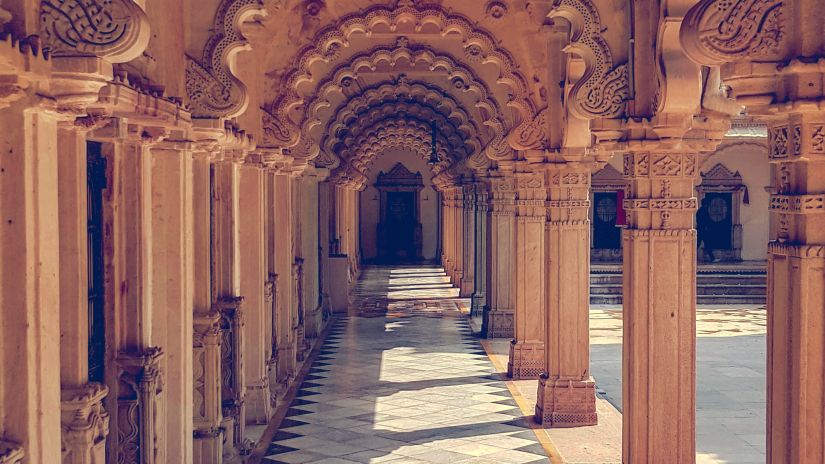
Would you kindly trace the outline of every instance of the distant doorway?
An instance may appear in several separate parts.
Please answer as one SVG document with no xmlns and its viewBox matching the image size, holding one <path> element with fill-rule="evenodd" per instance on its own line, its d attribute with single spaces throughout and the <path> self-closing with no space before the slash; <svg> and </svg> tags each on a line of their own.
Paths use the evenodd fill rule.
<svg viewBox="0 0 825 464">
<path fill-rule="evenodd" d="M 602 250 L 621 249 L 621 229 L 617 227 L 618 195 L 614 190 L 613 192 L 594 192 L 594 199 L 593 228 L 593 247 Z"/>
<path fill-rule="evenodd" d="M 702 175 L 702 182 L 697 187 L 697 195 L 700 201 L 699 207 L 696 218 L 698 253 L 699 262 L 713 262 L 717 261 L 730 262 L 741 261 L 742 237 L 742 226 L 740 220 L 740 210 L 742 203 L 747 204 L 746 188 L 739 172 L 733 172 L 722 164 L 717 164 Z"/>
<path fill-rule="evenodd" d="M 420 219 L 419 195 L 424 186 L 421 173 L 411 173 L 402 163 L 398 163 L 387 173 L 381 172 L 375 185 L 380 193 L 380 218 L 377 231 L 378 253 L 378 260 L 385 263 L 421 261 L 422 257 L 422 225 Z"/>
</svg>

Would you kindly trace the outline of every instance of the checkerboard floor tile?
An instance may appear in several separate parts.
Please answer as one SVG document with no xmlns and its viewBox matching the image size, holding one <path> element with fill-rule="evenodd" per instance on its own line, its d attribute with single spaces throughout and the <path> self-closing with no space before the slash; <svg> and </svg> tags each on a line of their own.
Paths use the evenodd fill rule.
<svg viewBox="0 0 825 464">
<path fill-rule="evenodd" d="M 382 463 L 517 464 L 550 462 L 502 379 L 494 373 L 493 366 L 460 313 L 458 295 L 443 270 L 433 267 L 367 267 L 354 290 L 349 316 L 338 319 L 321 349 L 261 463 L 267 464 L 290 463 Z"/>
</svg>

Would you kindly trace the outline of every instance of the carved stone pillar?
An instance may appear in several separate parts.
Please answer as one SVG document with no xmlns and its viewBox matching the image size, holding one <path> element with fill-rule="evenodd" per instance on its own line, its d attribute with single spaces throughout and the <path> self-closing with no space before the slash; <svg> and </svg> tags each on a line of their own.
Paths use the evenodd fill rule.
<svg viewBox="0 0 825 464">
<path fill-rule="evenodd" d="M 60 377 L 59 361 L 60 320 L 56 311 L 60 308 L 59 277 L 59 223 L 57 127 L 57 115 L 40 108 L 37 97 L 16 102 L 5 108 L 19 90 L 15 76 L 0 75 L 0 124 L 4 129 L 0 139 L 0 250 L 0 362 L 0 391 L 4 392 L 0 417 L 0 437 L 19 443 L 25 451 L 27 462 L 60 462 Z M 8 456 L 18 456 L 18 452 L 8 451 Z M 9 47 L 5 41 L 0 41 L 0 46 Z M 21 54 L 21 59 L 36 60 Z M 8 76 L 11 85 L 3 84 Z"/>
<path fill-rule="evenodd" d="M 285 391 L 290 380 L 294 378 L 297 360 L 297 342 L 293 328 L 297 325 L 297 309 L 294 304 L 295 299 L 293 294 L 292 269 L 294 262 L 292 204 L 292 178 L 288 171 L 278 171 L 275 176 L 273 209 L 275 216 L 275 252 L 277 273 L 280 277 L 279 281 L 275 327 L 277 344 L 276 354 L 277 362 L 276 368 L 277 384 L 277 389 L 281 392 Z M 346 229 L 343 225 L 341 230 Z"/>
<path fill-rule="evenodd" d="M 488 253 L 487 254 L 488 226 L 488 202 L 489 194 L 488 185 L 484 182 L 478 181 L 475 185 L 474 234 L 474 245 L 473 249 L 475 269 L 474 287 L 472 297 L 472 312 L 474 316 L 481 316 L 488 302 L 487 295 Z"/>
<path fill-rule="evenodd" d="M 696 235 L 694 223 L 697 204 L 693 189 L 699 174 L 699 155 L 678 141 L 641 140 L 629 142 L 628 152 L 624 154 L 624 173 L 629 193 L 623 204 L 627 215 L 627 228 L 623 231 L 624 263 L 623 421 L 624 462 L 643 463 L 686 463 L 695 461 L 695 359 Z"/>
<path fill-rule="evenodd" d="M 769 125 L 770 159 L 773 178 L 770 206 L 770 241 L 768 247 L 768 416 L 768 463 L 820 462 L 824 459 L 825 429 L 822 425 L 825 405 L 825 381 L 820 374 L 824 370 L 825 324 L 825 111 L 812 104 L 771 121 Z"/>
<path fill-rule="evenodd" d="M 264 221 L 265 213 L 265 190 L 263 166 L 259 162 L 251 160 L 251 156 L 240 169 L 239 196 L 239 216 L 244 223 L 239 229 L 240 252 L 241 292 L 244 297 L 244 318 L 248 324 L 245 329 L 243 346 L 244 354 L 244 374 L 246 378 L 246 417 L 249 423 L 267 424 L 271 415 L 269 378 L 266 367 L 268 338 L 266 334 L 268 319 L 266 313 L 268 307 L 265 300 L 265 282 L 268 276 L 266 258 Z"/>
<path fill-rule="evenodd" d="M 221 464 L 223 455 L 224 431 L 222 427 L 221 369 L 222 357 L 221 347 L 222 335 L 220 323 L 222 315 L 215 311 L 196 313 L 194 317 L 193 355 L 194 359 L 193 368 L 194 453 L 194 462 L 209 464 Z"/>
<path fill-rule="evenodd" d="M 157 347 L 151 347 L 142 351 L 130 352 L 119 352 L 117 363 L 120 369 L 119 386 L 117 401 L 118 422 L 117 426 L 119 437 L 116 462 L 128 464 L 161 464 L 158 459 L 159 405 L 164 383 L 160 363 L 164 353 Z"/>
<path fill-rule="evenodd" d="M 454 265 L 452 277 L 452 284 L 460 288 L 464 273 L 464 195 L 463 188 L 459 185 L 454 188 L 452 213 L 453 217 L 452 222 L 452 252 Z"/>
<path fill-rule="evenodd" d="M 769 124 L 770 159 L 772 176 L 768 254 L 767 345 L 767 462 L 771 464 L 825 462 L 825 383 L 823 379 L 825 336 L 825 177 L 825 113 L 822 103 L 825 96 L 823 61 L 825 37 L 822 33 L 821 3 L 814 1 L 725 2 L 718 0 L 701 0 L 687 12 L 680 32 L 683 45 L 692 58 L 702 64 L 721 64 L 721 78 L 737 103 L 745 105 L 749 113 L 765 116 Z"/>
<path fill-rule="evenodd" d="M 212 191 L 210 177 L 210 159 L 220 154 L 220 146 L 212 140 L 196 145 L 193 163 L 193 247 L 194 251 L 192 272 L 194 276 L 193 301 L 194 314 L 193 319 L 194 330 L 193 335 L 193 461 L 206 464 L 220 464 L 222 460 L 224 439 L 221 393 L 221 349 L 220 314 L 212 308 L 211 233 Z"/>
<path fill-rule="evenodd" d="M 443 239 L 443 247 L 442 264 L 448 276 L 452 279 L 454 267 L 453 246 L 453 221 L 454 217 L 453 210 L 453 190 L 447 187 L 442 193 L 442 215 L 443 225 L 442 229 Z"/>
<path fill-rule="evenodd" d="M 485 245 L 489 256 L 488 289 L 489 293 L 488 306 L 484 314 L 484 332 L 488 338 L 510 338 L 514 337 L 515 281 L 514 277 L 515 265 L 515 180 L 511 172 L 504 176 L 498 175 L 490 178 L 489 236 Z"/>
<path fill-rule="evenodd" d="M 296 258 L 293 267 L 293 286 L 294 304 L 298 310 L 297 324 L 294 328 L 295 333 L 297 350 L 296 355 L 298 361 L 303 361 L 310 346 L 306 336 L 306 325 L 304 301 L 303 297 L 304 279 L 304 260 L 301 258 Z"/>
<path fill-rule="evenodd" d="M 545 249 L 545 213 L 546 192 L 542 173 L 520 172 L 515 174 L 516 180 L 517 196 L 515 202 L 516 208 L 515 241 L 515 291 L 514 338 L 511 342 L 508 366 L 508 376 L 515 379 L 537 378 L 544 369 L 544 321 Z"/>
<path fill-rule="evenodd" d="M 469 298 L 473 295 L 475 276 L 475 207 L 476 200 L 475 185 L 471 182 L 467 182 L 462 187 L 463 202 L 461 206 L 462 222 L 462 246 L 461 251 L 462 255 L 463 271 L 460 284 L 460 296 Z"/>
<path fill-rule="evenodd" d="M 102 384 L 91 383 L 79 388 L 63 388 L 61 405 L 62 441 L 62 464 L 97 464 L 105 462 L 105 441 L 109 431 L 109 416 L 103 406 L 103 401 L 108 393 L 108 388 Z"/>
<path fill-rule="evenodd" d="M 245 398 L 246 394 L 246 383 L 244 373 L 244 358 L 243 354 L 245 321 L 243 308 L 244 298 L 240 297 L 228 297 L 217 301 L 216 308 L 220 315 L 221 343 L 221 389 L 223 421 L 222 425 L 226 434 L 226 443 L 225 452 L 233 453 L 232 448 L 242 453 L 247 451 L 245 440 L 246 412 Z"/>
<path fill-rule="evenodd" d="M 544 371 L 540 377 L 535 420 L 547 427 L 570 427 L 597 424 L 595 386 L 589 370 L 589 286 L 590 224 L 588 219 L 590 178 L 591 174 L 590 165 L 567 164 L 548 168 L 546 180 L 548 191 L 545 255 L 546 276 L 545 297 L 545 350 Z"/>
<path fill-rule="evenodd" d="M 269 355 L 269 359 L 267 363 L 267 370 L 270 387 L 270 406 L 274 409 L 277 405 L 278 392 L 277 362 L 278 361 L 277 354 L 278 344 L 277 339 L 278 335 L 277 318 L 277 313 L 279 306 L 279 278 L 278 274 L 269 273 L 269 278 L 266 283 L 266 295 L 271 315 L 270 322 Z M 270 264 L 271 269 L 275 264 Z"/>
</svg>

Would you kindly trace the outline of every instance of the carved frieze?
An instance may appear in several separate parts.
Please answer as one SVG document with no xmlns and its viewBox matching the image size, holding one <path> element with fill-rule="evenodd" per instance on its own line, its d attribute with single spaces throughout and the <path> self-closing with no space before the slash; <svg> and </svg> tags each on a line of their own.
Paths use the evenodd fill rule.
<svg viewBox="0 0 825 464">
<path fill-rule="evenodd" d="M 148 44 L 149 36 L 149 24 L 145 12 L 134 0 L 42 0 L 40 6 L 41 38 L 43 42 L 43 49 L 54 56 L 96 56 L 114 63 L 127 62 L 141 55 Z"/>
</svg>

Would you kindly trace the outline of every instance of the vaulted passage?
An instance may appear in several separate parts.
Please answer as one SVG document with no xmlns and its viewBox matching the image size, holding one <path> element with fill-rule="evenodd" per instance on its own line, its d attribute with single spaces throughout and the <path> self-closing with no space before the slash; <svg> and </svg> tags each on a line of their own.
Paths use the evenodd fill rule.
<svg viewBox="0 0 825 464">
<path fill-rule="evenodd" d="M 274 439 L 314 458 L 358 446 L 391 454 L 422 445 L 448 461 L 484 462 L 486 454 L 514 452 L 504 429 L 534 424 L 573 462 L 689 464 L 740 455 L 774 464 L 825 463 L 825 33 L 820 0 L 0 0 L 0 464 L 254 464 L 248 456 L 271 445 L 269 434 L 286 411 L 294 423 L 313 417 L 314 435 Z M 755 319 L 752 344 L 720 343 L 729 355 L 765 342 L 764 362 L 726 366 L 710 396 L 702 374 L 703 333 L 733 338 L 742 327 L 720 330 L 724 317 Z M 765 427 L 708 425 L 708 399 L 764 415 Z M 477 447 L 437 448 L 470 428 Z M 490 354 L 493 370 L 467 334 L 465 319 Z M 605 349 L 593 348 L 594 324 L 613 339 Z M 518 417 L 501 386 L 526 399 Z M 318 365 L 312 360 L 329 327 L 335 328 Z M 292 396 L 310 368 L 311 376 L 297 401 Z M 741 386 L 764 377 L 765 392 Z M 384 449 L 373 446 L 377 438 L 399 442 Z M 532 441 L 519 452 L 540 454 Z M 360 415 L 339 404 L 361 405 Z M 513 462 L 503 453 L 491 462 Z"/>
<path fill-rule="evenodd" d="M 546 453 L 501 376 L 497 374 L 477 338 L 473 334 L 460 308 L 468 302 L 456 298 L 458 291 L 450 285 L 443 269 L 432 267 L 366 267 L 356 284 L 350 313 L 335 323 L 271 442 L 262 455 L 261 463 L 376 463 L 380 462 L 451 463 L 549 463 Z"/>
</svg>

